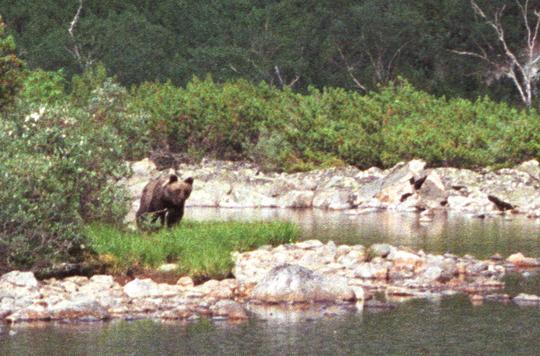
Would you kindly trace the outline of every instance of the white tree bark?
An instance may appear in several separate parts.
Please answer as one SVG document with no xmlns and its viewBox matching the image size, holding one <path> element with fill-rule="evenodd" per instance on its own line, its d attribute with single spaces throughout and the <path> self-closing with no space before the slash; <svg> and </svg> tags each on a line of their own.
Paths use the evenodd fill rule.
<svg viewBox="0 0 540 356">
<path fill-rule="evenodd" d="M 287 87 L 288 87 L 292 88 L 300 78 L 300 76 L 296 75 L 294 79 L 293 79 L 288 83 L 286 83 L 284 79 L 282 77 L 278 66 L 276 64 L 274 67 L 275 73 L 282 88 Z"/>
<path fill-rule="evenodd" d="M 79 64 L 82 69 L 85 69 L 92 62 L 88 58 L 84 59 L 82 55 L 77 41 L 74 34 L 74 30 L 80 19 L 80 17 L 83 7 L 83 0 L 79 0 L 79 6 L 75 15 L 68 29 L 68 32 L 73 42 L 73 48 L 67 50 L 72 54 Z"/>
<path fill-rule="evenodd" d="M 529 0 L 515 0 L 521 14 L 526 31 L 525 43 L 519 47 L 519 52 L 517 53 L 510 48 L 505 37 L 505 32 L 501 21 L 506 5 L 496 10 L 492 18 L 489 18 L 475 1 L 471 0 L 471 6 L 475 14 L 491 27 L 495 33 L 503 55 L 504 62 L 494 59 L 495 55 L 489 53 L 477 43 L 478 51 L 461 51 L 455 50 L 451 52 L 463 55 L 479 58 L 490 66 L 490 70 L 498 76 L 505 76 L 511 80 L 518 92 L 522 101 L 527 107 L 531 106 L 537 83 L 539 78 L 540 62 L 540 44 L 537 46 L 537 41 L 540 24 L 540 11 L 536 10 L 533 11 L 534 20 L 530 20 Z"/>
</svg>

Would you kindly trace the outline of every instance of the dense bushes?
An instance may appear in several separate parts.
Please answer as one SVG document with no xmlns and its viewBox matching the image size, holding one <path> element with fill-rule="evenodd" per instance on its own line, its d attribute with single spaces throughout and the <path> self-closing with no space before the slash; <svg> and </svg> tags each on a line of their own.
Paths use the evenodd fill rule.
<svg viewBox="0 0 540 356">
<path fill-rule="evenodd" d="M 260 163 L 264 168 L 292 171 L 345 163 L 364 168 L 374 165 L 388 167 L 402 160 L 422 158 L 432 165 L 449 165 L 461 167 L 506 166 L 539 156 L 540 140 L 540 115 L 534 110 L 529 112 L 481 98 L 474 102 L 462 99 L 438 98 L 417 90 L 403 80 L 366 95 L 339 89 L 311 90 L 305 95 L 264 85 L 254 86 L 242 81 L 216 85 L 211 79 L 201 80 L 195 79 L 185 88 L 178 88 L 168 84 L 145 84 L 133 90 L 130 97 L 130 109 L 135 113 L 147 115 L 146 128 L 138 132 L 150 143 L 148 148 L 164 148 L 198 158 L 208 156 L 224 159 L 250 159 Z"/>
<path fill-rule="evenodd" d="M 121 220 L 126 211 L 126 200 L 122 190 L 115 185 L 115 179 L 127 175 L 127 166 L 122 164 L 129 146 L 121 127 L 117 128 L 117 122 L 123 118 L 123 108 L 116 101 L 113 90 L 106 86 L 95 88 L 85 104 L 79 107 L 71 105 L 61 86 L 50 86 L 59 78 L 43 73 L 26 76 L 24 89 L 17 99 L 14 109 L 4 113 L 0 122 L 0 212 L 0 269 L 42 266 L 72 258 L 80 258 L 85 239 L 82 230 L 84 223 L 97 220 L 113 223 Z M 42 92 L 44 100 L 31 94 Z M 55 93 L 51 88 L 61 91 Z M 36 76 L 42 78 L 36 82 Z"/>
<path fill-rule="evenodd" d="M 510 166 L 531 158 L 538 158 L 540 153 L 538 146 L 540 138 L 538 131 L 540 127 L 540 115 L 534 110 L 528 112 L 510 107 L 503 103 L 496 103 L 486 98 L 481 98 L 473 102 L 462 99 L 453 99 L 437 98 L 416 90 L 405 82 L 399 85 L 386 88 L 378 95 L 386 109 L 387 117 L 381 135 L 384 141 L 381 157 L 382 165 L 389 166 L 399 161 L 417 157 L 424 159 L 431 165 L 446 165 L 471 168 L 483 166 Z"/>
<path fill-rule="evenodd" d="M 15 53 L 16 48 L 13 38 L 5 35 L 5 26 L 0 15 L 0 112 L 6 109 L 8 105 L 12 104 L 16 94 L 19 91 L 21 83 L 20 72 L 23 65 L 22 61 L 18 59 Z"/>
</svg>

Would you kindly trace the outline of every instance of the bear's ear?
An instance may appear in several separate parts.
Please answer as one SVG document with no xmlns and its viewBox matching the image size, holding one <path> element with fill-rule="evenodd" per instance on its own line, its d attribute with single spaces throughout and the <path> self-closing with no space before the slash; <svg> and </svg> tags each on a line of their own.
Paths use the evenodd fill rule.
<svg viewBox="0 0 540 356">
<path fill-rule="evenodd" d="M 190 185 L 192 185 L 194 180 L 192 177 L 188 177 L 190 178 L 185 179 L 184 182 Z"/>
<path fill-rule="evenodd" d="M 178 177 L 175 175 L 173 174 L 169 176 L 169 182 L 167 183 L 173 183 L 178 181 Z"/>
</svg>

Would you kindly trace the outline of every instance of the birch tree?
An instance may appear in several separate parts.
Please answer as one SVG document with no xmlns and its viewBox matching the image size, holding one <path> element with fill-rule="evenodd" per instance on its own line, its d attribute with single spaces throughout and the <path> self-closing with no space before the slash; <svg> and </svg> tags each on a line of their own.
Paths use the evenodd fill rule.
<svg viewBox="0 0 540 356">
<path fill-rule="evenodd" d="M 487 64 L 489 73 L 494 79 L 509 78 L 518 92 L 522 102 L 529 108 L 536 93 L 540 67 L 540 45 L 538 38 L 540 23 L 540 10 L 531 8 L 528 0 L 515 0 L 524 28 L 523 43 L 509 43 L 503 24 L 503 17 L 506 9 L 506 5 L 499 6 L 492 15 L 486 13 L 475 1 L 471 0 L 471 7 L 477 17 L 490 27 L 495 36 L 492 43 L 481 43 L 475 40 L 476 50 L 466 51 L 455 50 L 451 52 L 476 58 Z"/>
</svg>

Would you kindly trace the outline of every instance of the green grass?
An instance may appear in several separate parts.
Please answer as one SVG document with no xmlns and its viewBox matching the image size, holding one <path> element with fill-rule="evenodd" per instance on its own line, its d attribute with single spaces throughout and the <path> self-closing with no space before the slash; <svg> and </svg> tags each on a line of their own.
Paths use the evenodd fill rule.
<svg viewBox="0 0 540 356">
<path fill-rule="evenodd" d="M 231 251 L 248 251 L 263 245 L 277 245 L 295 241 L 299 235 L 299 229 L 291 223 L 279 222 L 202 222 L 184 221 L 177 227 L 173 229 L 163 229 L 154 233 L 144 233 L 132 231 L 126 231 L 107 225 L 91 225 L 86 228 L 86 233 L 93 249 L 100 255 L 108 259 L 112 264 L 113 270 L 118 273 L 134 267 L 149 269 L 155 268 L 164 263 L 173 262 L 179 265 L 179 273 L 186 274 L 198 279 L 203 278 L 224 278 L 229 275 L 233 266 Z"/>
</svg>

